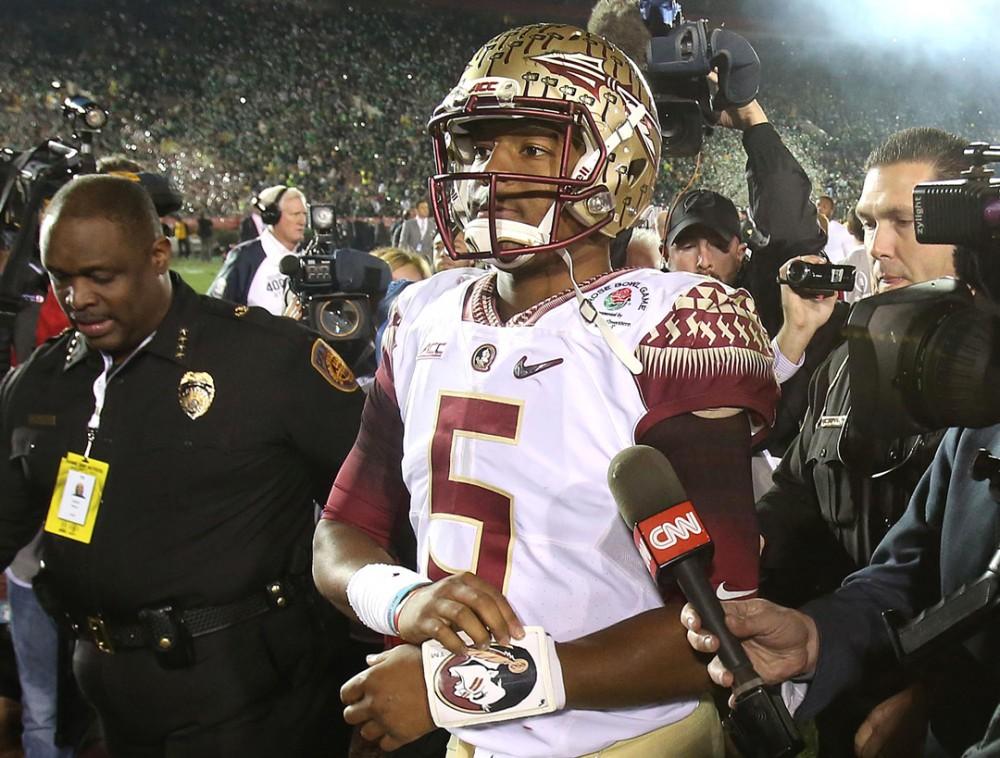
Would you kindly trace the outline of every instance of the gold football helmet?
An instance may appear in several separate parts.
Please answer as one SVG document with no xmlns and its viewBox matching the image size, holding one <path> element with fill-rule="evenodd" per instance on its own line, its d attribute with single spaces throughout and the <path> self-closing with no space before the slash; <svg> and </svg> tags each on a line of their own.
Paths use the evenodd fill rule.
<svg viewBox="0 0 1000 758">
<path fill-rule="evenodd" d="M 610 237 L 631 226 L 651 202 L 661 148 L 661 131 L 649 87 L 636 65 L 621 50 L 603 38 L 576 27 L 556 24 L 537 24 L 509 30 L 488 42 L 474 55 L 455 87 L 435 110 L 428 127 L 434 143 L 436 174 L 428 181 L 433 208 L 444 243 L 453 258 L 491 258 L 504 241 L 516 246 L 504 248 L 504 257 L 562 249 L 597 231 Z M 486 171 L 477 158 L 468 129 L 470 122 L 480 119 L 527 119 L 544 122 L 564 134 L 561 167 L 556 177 Z M 501 182 L 528 182 L 552 187 L 553 203 L 539 226 L 497 217 L 496 190 Z M 560 220 L 566 210 L 586 228 L 570 237 L 557 239 Z M 464 231 L 469 253 L 457 253 L 452 240 L 458 231 Z M 571 143 L 581 147 L 582 155 L 571 166 Z"/>
</svg>

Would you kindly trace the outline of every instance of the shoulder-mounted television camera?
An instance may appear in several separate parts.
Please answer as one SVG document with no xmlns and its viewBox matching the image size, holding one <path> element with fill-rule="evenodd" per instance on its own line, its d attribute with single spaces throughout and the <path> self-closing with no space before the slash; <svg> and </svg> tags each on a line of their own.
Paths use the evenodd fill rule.
<svg viewBox="0 0 1000 758">
<path fill-rule="evenodd" d="M 973 142 L 963 151 L 972 164 L 959 179 L 924 182 L 916 185 L 913 196 L 915 226 L 917 241 L 927 244 L 952 244 L 985 251 L 996 246 L 1000 238 L 1000 181 L 986 164 L 1000 161 L 1000 145 L 990 145 L 984 142 Z"/>
<path fill-rule="evenodd" d="M 94 173 L 93 138 L 106 123 L 108 114 L 100 105 L 81 95 L 66 98 L 61 109 L 74 130 L 70 139 L 51 138 L 28 150 L 16 150 L 7 146 L 0 151 L 0 231 L 5 239 L 12 239 L 9 256 L 0 278 L 0 376 L 6 373 L 11 361 L 11 349 L 15 318 L 28 303 L 38 303 L 45 290 L 46 280 L 38 259 L 36 240 L 39 214 L 45 200 L 51 197 L 76 174 Z"/>
<path fill-rule="evenodd" d="M 363 362 L 374 337 L 375 327 L 373 320 L 374 305 L 385 293 L 391 278 L 389 266 L 382 260 L 364 252 L 348 248 L 336 249 L 336 218 L 332 205 L 312 204 L 310 208 L 310 223 L 314 236 L 302 254 L 289 254 L 282 259 L 279 265 L 281 272 L 289 277 L 289 285 L 302 307 L 303 320 L 336 348 L 341 355 L 357 370 L 359 362 Z"/>
<path fill-rule="evenodd" d="M 690 156 L 699 153 L 705 137 L 711 134 L 723 109 L 746 105 L 757 97 L 760 79 L 760 61 L 751 44 L 740 35 L 722 28 L 710 30 L 706 20 L 688 21 L 684 19 L 680 3 L 675 0 L 639 0 L 639 10 L 651 34 L 645 72 L 659 115 L 665 153 L 674 156 Z M 707 75 L 714 69 L 718 69 L 718 91 L 712 94 Z"/>
<path fill-rule="evenodd" d="M 852 393 L 851 429 L 859 439 L 886 440 L 948 427 L 986 427 L 1000 422 L 1000 396 L 995 389 L 1000 380 L 1000 304 L 954 279 L 940 279 L 866 298 L 854 304 L 848 323 Z M 920 243 L 950 244 L 965 248 L 974 256 L 1000 255 L 1000 184 L 984 164 L 1000 160 L 1000 147 L 973 142 L 964 152 L 972 164 L 960 179 L 917 183 L 913 193 L 916 237 Z"/>
</svg>

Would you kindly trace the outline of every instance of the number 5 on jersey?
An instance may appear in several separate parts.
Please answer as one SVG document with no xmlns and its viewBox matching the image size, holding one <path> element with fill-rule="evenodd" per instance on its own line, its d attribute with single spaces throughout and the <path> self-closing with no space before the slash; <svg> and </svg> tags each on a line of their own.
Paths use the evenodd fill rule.
<svg viewBox="0 0 1000 758">
<path fill-rule="evenodd" d="M 494 443 L 516 445 L 519 439 L 523 407 L 522 401 L 483 395 L 441 392 L 439 396 L 435 430 L 432 438 L 429 462 L 429 509 L 430 513 L 428 575 L 434 581 L 462 571 L 470 571 L 502 592 L 506 592 L 514 540 L 513 495 L 487 482 L 465 475 L 471 462 L 488 458 L 488 452 L 477 448 Z M 450 548 L 446 557 L 457 563 L 452 554 L 465 553 L 468 557 L 459 568 L 435 553 L 435 542 Z"/>
</svg>

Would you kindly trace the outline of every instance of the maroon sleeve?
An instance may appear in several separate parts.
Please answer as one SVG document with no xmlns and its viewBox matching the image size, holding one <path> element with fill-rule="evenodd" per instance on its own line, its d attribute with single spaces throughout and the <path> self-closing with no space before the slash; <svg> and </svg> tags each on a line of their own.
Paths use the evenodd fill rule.
<svg viewBox="0 0 1000 758">
<path fill-rule="evenodd" d="M 384 548 L 389 549 L 394 529 L 400 518 L 405 516 L 409 501 L 409 494 L 403 481 L 401 471 L 403 428 L 399 409 L 396 401 L 390 360 L 383 360 L 377 372 L 364 406 L 360 430 L 356 441 L 335 480 L 321 517 L 342 522 L 362 530 Z"/>
<path fill-rule="evenodd" d="M 648 430 L 638 442 L 658 448 L 669 459 L 698 515 L 712 540 L 714 549 L 709 578 L 721 598 L 755 597 L 758 586 L 759 562 L 759 530 L 754 504 L 750 466 L 750 440 L 748 417 L 742 414 L 721 419 L 709 419 L 687 414 L 664 420 Z M 664 595 L 666 600 L 681 598 L 675 586 Z"/>
<path fill-rule="evenodd" d="M 773 369 L 773 357 L 768 339 L 757 317 L 752 299 L 744 290 L 733 291 L 716 282 L 704 281 L 677 298 L 667 316 L 642 339 L 637 352 L 645 370 L 635 378 L 647 411 L 638 424 L 635 435 L 637 440 L 662 420 L 683 414 L 716 408 L 741 408 L 750 411 L 752 432 L 758 437 L 773 424 L 779 392 Z"/>
</svg>

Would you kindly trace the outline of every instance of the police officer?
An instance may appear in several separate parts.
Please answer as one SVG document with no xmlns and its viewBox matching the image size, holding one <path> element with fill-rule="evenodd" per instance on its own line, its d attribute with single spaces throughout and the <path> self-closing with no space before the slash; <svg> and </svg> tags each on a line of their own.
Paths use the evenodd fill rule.
<svg viewBox="0 0 1000 758">
<path fill-rule="evenodd" d="M 43 550 L 51 604 L 79 636 L 73 665 L 82 689 L 99 714 L 112 755 L 308 755 L 331 748 L 331 731 L 337 730 L 338 642 L 347 636 L 324 627 L 308 576 L 314 498 L 324 494 L 356 435 L 362 399 L 349 369 L 332 349 L 298 324 L 253 309 L 200 297 L 169 270 L 170 249 L 149 196 L 139 185 L 116 176 L 87 176 L 72 181 L 55 196 L 44 218 L 41 237 L 42 259 L 73 328 L 45 345 L 0 385 L 0 565 L 5 566 L 44 523 Z"/>
</svg>

